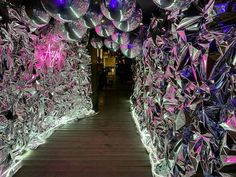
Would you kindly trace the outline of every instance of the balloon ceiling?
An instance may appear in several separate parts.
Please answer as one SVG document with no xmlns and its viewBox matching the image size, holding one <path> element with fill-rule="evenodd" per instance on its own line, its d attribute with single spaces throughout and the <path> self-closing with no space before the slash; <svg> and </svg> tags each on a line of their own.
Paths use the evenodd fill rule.
<svg viewBox="0 0 236 177">
<path fill-rule="evenodd" d="M 88 10 L 90 4 L 90 0 L 49 0 L 41 0 L 42 5 L 47 12 L 49 14 L 56 19 L 60 21 L 65 22 L 75 21 L 77 20 L 84 15 Z"/>
<path fill-rule="evenodd" d="M 126 46 L 131 46 L 129 36 L 133 33 L 137 33 L 139 27 L 142 26 L 143 13 L 135 0 L 97 0 L 93 1 L 87 0 L 38 0 L 33 3 L 29 3 L 22 7 L 22 14 L 24 14 L 25 20 L 31 27 L 33 32 L 34 31 L 50 24 L 54 24 L 54 26 L 63 39 L 69 41 L 78 41 L 92 30 L 96 32 L 93 36 L 93 40 L 90 41 L 91 45 L 96 48 L 100 48 L 103 46 L 100 40 L 95 40 L 96 37 L 103 40 L 106 47 L 112 51 L 116 51 L 120 48 L 127 57 L 132 57 L 142 53 L 140 47 L 123 47 Z M 142 41 L 141 37 L 140 39 L 136 39 Z M 134 55 L 130 53 L 136 53 Z"/>
<path fill-rule="evenodd" d="M 101 4 L 101 10 L 104 16 L 110 20 L 119 21 L 125 21 L 129 19 L 134 12 L 136 7 L 136 1 L 134 0 L 102 0 L 100 4 Z"/>
<path fill-rule="evenodd" d="M 29 18 L 28 19 L 29 24 L 33 26 L 34 27 L 39 28 L 44 26 L 48 24 L 51 18 L 49 14 L 44 10 L 40 4 L 36 5 L 38 4 L 36 3 L 37 4 L 31 7 L 26 6 L 25 8 L 22 8 L 23 13 L 25 13 L 25 16 Z"/>
</svg>

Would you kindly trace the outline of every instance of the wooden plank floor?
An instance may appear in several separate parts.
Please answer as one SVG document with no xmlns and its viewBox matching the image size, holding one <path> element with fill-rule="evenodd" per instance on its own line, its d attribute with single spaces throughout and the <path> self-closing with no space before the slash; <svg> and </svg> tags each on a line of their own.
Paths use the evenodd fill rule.
<svg viewBox="0 0 236 177">
<path fill-rule="evenodd" d="M 100 112 L 96 116 L 78 121 L 67 125 L 60 128 L 47 140 L 46 144 L 42 145 L 36 150 L 33 151 L 23 162 L 23 166 L 13 177 L 151 177 L 151 169 L 149 159 L 144 147 L 141 142 L 138 135 L 133 121 L 131 115 L 129 107 L 129 92 L 125 89 L 121 90 L 113 89 L 105 91 L 100 98 L 99 108 Z"/>
</svg>

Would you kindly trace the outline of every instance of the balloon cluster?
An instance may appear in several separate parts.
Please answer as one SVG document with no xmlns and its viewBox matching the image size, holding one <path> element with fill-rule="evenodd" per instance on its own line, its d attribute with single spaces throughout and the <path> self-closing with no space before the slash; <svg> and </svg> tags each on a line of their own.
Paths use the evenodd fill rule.
<svg viewBox="0 0 236 177">
<path fill-rule="evenodd" d="M 142 39 L 138 34 L 138 37 L 130 39 L 135 30 L 140 26 L 143 17 L 142 10 L 137 7 L 135 0 L 101 0 L 100 5 L 101 12 L 104 17 L 103 18 L 100 25 L 96 26 L 95 30 L 99 37 L 108 38 L 110 39 L 105 39 L 106 44 L 105 45 L 108 49 L 114 51 L 114 48 L 110 46 L 116 46 L 116 50 L 118 45 L 122 54 L 129 58 L 134 58 L 138 56 L 142 55 Z M 187 0 L 176 1 L 172 0 L 168 1 L 162 0 L 154 0 L 154 4 L 155 3 L 161 8 L 170 11 L 177 11 L 186 9 L 191 4 L 191 0 L 187 1 Z M 98 46 L 93 43 L 96 41 L 98 41 L 100 47 L 100 40 L 95 39 L 96 37 L 91 41 L 91 46 Z M 111 43 L 111 39 L 114 41 Z"/>
<path fill-rule="evenodd" d="M 25 20 L 32 30 L 44 27 L 52 21 L 54 21 L 55 27 L 63 39 L 69 41 L 77 41 L 82 39 L 90 31 L 87 29 L 91 29 L 95 28 L 97 35 L 95 38 L 99 37 L 106 38 L 111 38 L 116 45 L 120 48 L 122 53 L 128 57 L 133 58 L 142 54 L 140 47 L 137 48 L 129 47 L 129 51 L 136 54 L 134 55 L 127 55 L 127 50 L 124 50 L 124 45 L 129 46 L 134 46 L 129 41 L 129 34 L 136 33 L 136 29 L 140 26 L 143 17 L 142 10 L 137 5 L 136 0 L 97 0 L 93 1 L 89 0 L 37 0 L 33 3 L 30 3 L 23 8 L 22 9 L 22 14 L 25 18 Z M 175 11 L 187 9 L 193 0 L 178 0 L 180 1 L 172 0 L 153 0 L 158 7 L 170 11 Z M 91 40 L 91 46 L 100 46 L 102 44 L 94 45 L 95 41 L 101 42 L 98 40 Z"/>
<path fill-rule="evenodd" d="M 104 41 L 105 46 L 110 50 L 114 52 L 120 49 L 123 54 L 127 57 L 132 58 L 134 58 L 142 53 L 141 51 L 142 51 L 140 47 L 133 48 L 129 48 L 129 52 L 128 53 L 125 49 L 124 51 L 124 45 L 130 46 L 130 33 L 137 29 L 142 21 L 142 12 L 136 5 L 136 1 L 134 0 L 102 0 L 100 3 L 100 8 L 103 15 L 104 16 L 101 22 L 101 24 L 96 27 L 95 30 L 98 36 L 105 38 Z M 95 39 L 94 38 L 91 42 L 92 46 L 94 46 L 94 41 L 99 41 Z"/>
<path fill-rule="evenodd" d="M 95 38 L 92 38 L 90 42 L 91 42 L 92 47 L 96 49 L 101 49 L 103 46 L 103 42 L 102 38 L 97 38 L 99 37 Z"/>
<path fill-rule="evenodd" d="M 96 48 L 101 48 L 101 44 L 100 37 L 102 37 L 104 41 L 105 46 L 109 49 L 113 51 L 117 51 L 121 46 L 123 44 L 129 45 L 129 33 L 137 29 L 142 21 L 142 11 L 138 8 L 136 4 L 136 0 L 98 0 L 94 1 L 86 0 L 39 0 L 32 5 L 28 5 L 22 8 L 22 14 L 25 18 L 25 22 L 30 26 L 32 31 L 36 30 L 45 26 L 49 24 L 49 22 L 53 21 L 54 26 L 62 38 L 67 41 L 76 41 L 81 40 L 87 33 L 88 35 L 89 30 L 94 28 L 97 35 L 95 38 L 99 38 L 98 40 L 96 39 L 91 40 L 90 44 Z M 133 53 L 141 54 L 141 49 L 137 52 L 138 48 L 135 49 L 131 48 L 129 50 Z M 134 58 L 137 55 L 127 55 L 125 52 L 124 54 L 128 57 Z M 121 49 L 122 53 L 124 51 Z M 94 43 L 98 42 L 98 44 Z"/>
</svg>

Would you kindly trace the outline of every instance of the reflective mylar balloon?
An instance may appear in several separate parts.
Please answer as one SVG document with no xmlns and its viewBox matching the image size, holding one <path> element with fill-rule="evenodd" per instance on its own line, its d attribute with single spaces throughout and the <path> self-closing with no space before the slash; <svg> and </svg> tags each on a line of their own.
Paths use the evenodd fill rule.
<svg viewBox="0 0 236 177">
<path fill-rule="evenodd" d="M 133 39 L 132 38 L 128 44 L 122 44 L 120 47 L 122 54 L 129 58 L 134 58 L 142 54 L 142 43 L 140 39 L 136 38 Z"/>
<path fill-rule="evenodd" d="M 102 0 L 101 5 L 101 10 L 104 16 L 111 20 L 120 21 L 124 21 L 131 17 L 131 16 L 134 12 L 136 7 L 136 1 L 134 0 Z"/>
<path fill-rule="evenodd" d="M 97 49 L 101 49 L 103 46 L 103 40 L 102 39 L 97 37 L 98 38 L 92 38 L 90 42 L 93 48 Z"/>
<path fill-rule="evenodd" d="M 129 32 L 134 30 L 139 27 L 139 26 L 142 21 L 142 11 L 143 10 L 139 9 L 137 10 L 136 10 L 130 18 L 126 21 L 119 22 L 117 21 L 113 21 L 114 26 L 118 29 L 122 31 Z"/>
<path fill-rule="evenodd" d="M 169 10 L 176 9 L 183 9 L 189 6 L 192 0 L 154 0 L 152 1 L 156 4 L 161 8 Z"/>
<path fill-rule="evenodd" d="M 129 37 L 129 33 L 124 32 L 116 30 L 118 31 L 116 32 L 114 32 L 111 37 L 113 41 L 119 44 L 122 44 L 129 43 L 129 39 L 130 41 Z"/>
<path fill-rule="evenodd" d="M 28 24 L 32 26 L 37 28 L 42 27 L 48 24 L 51 18 L 49 14 L 44 10 L 40 3 L 35 2 L 35 5 L 31 6 L 27 6 L 22 8 L 22 15 Z"/>
<path fill-rule="evenodd" d="M 76 41 L 83 38 L 87 31 L 87 28 L 82 25 L 80 21 L 76 23 L 74 22 L 70 22 L 62 24 L 61 25 L 59 29 L 59 32 L 65 40 L 74 41 Z"/>
<path fill-rule="evenodd" d="M 90 0 L 41 0 L 41 2 L 45 10 L 53 17 L 58 20 L 62 22 L 66 22 L 75 21 L 85 14 L 89 8 Z"/>
<path fill-rule="evenodd" d="M 115 29 L 115 28 L 111 21 L 107 20 L 108 19 L 103 19 L 101 24 L 95 28 L 96 33 L 100 36 L 103 37 L 108 37 L 112 35 L 114 33 Z"/>
<path fill-rule="evenodd" d="M 111 39 L 109 38 L 110 39 L 105 39 L 104 42 L 105 46 L 110 50 L 114 52 L 118 51 L 118 50 L 120 46 L 120 45 L 115 42 Z"/>
<path fill-rule="evenodd" d="M 83 17 L 84 21 L 84 25 L 89 28 L 94 28 L 99 25 L 100 25 L 103 18 L 103 16 L 101 12 L 99 7 L 99 3 L 96 1 L 98 3 L 92 2 L 91 1 L 90 7 L 86 14 Z"/>
</svg>

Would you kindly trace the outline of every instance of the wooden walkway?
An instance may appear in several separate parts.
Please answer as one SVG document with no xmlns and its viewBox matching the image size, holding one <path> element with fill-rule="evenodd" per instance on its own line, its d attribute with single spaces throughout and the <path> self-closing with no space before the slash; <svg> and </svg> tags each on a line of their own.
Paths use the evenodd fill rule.
<svg viewBox="0 0 236 177">
<path fill-rule="evenodd" d="M 152 177 L 149 159 L 144 147 L 141 142 L 130 113 L 129 94 L 128 90 L 120 90 L 112 89 L 110 90 L 106 90 L 101 97 L 99 105 L 100 109 L 100 113 L 96 116 L 78 121 L 60 128 L 48 139 L 46 144 L 42 145 L 23 161 L 23 167 L 13 177 Z"/>
</svg>

